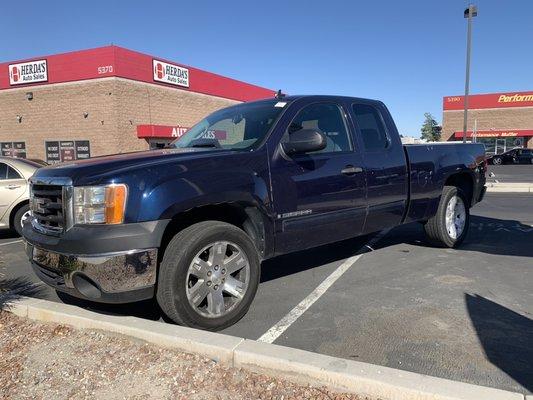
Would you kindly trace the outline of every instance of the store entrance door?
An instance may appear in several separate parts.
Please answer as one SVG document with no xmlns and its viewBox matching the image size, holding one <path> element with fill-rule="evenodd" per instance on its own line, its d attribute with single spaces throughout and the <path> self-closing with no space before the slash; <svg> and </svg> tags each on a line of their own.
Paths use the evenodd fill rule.
<svg viewBox="0 0 533 400">
<path fill-rule="evenodd" d="M 174 139 L 156 138 L 152 138 L 148 140 L 149 142 L 150 150 L 163 148 L 169 145 Z"/>
<path fill-rule="evenodd" d="M 495 154 L 500 154 L 505 152 L 506 150 L 506 140 L 504 139 L 496 139 Z"/>
</svg>

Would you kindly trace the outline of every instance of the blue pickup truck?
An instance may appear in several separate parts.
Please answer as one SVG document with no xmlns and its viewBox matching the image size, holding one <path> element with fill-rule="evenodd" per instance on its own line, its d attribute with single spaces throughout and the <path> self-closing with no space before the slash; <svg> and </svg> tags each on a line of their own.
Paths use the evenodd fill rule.
<svg viewBox="0 0 533 400">
<path fill-rule="evenodd" d="M 126 303 L 155 297 L 164 313 L 176 323 L 211 330 L 221 329 L 234 323 L 245 314 L 254 298 L 259 282 L 261 261 L 275 256 L 375 232 L 402 224 L 416 222 L 423 223 L 429 242 L 440 247 L 457 247 L 463 240 L 469 228 L 469 209 L 484 196 L 486 165 L 484 147 L 478 144 L 431 144 L 403 146 L 390 113 L 381 101 L 336 96 L 290 96 L 240 104 L 215 112 L 198 123 L 181 138 L 164 149 L 100 157 L 39 169 L 31 179 L 31 219 L 23 228 L 27 253 L 35 272 L 43 281 L 57 290 L 81 298 L 103 303 Z"/>
</svg>

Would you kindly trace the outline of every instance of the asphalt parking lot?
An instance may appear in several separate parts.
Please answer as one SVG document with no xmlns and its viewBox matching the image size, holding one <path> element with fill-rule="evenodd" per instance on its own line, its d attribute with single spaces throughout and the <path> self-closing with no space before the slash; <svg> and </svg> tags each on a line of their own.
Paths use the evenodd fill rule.
<svg viewBox="0 0 533 400">
<path fill-rule="evenodd" d="M 487 176 L 487 180 L 490 182 L 494 182 L 497 181 L 501 183 L 526 182 L 533 183 L 533 165 L 521 164 L 516 165 L 488 165 L 488 171 L 494 173 L 494 177 Z"/>
<path fill-rule="evenodd" d="M 270 341 L 278 344 L 345 358 L 447 378 L 525 393 L 533 392 L 533 202 L 532 194 L 487 194 L 486 199 L 472 210 L 471 229 L 462 247 L 457 250 L 431 248 L 425 243 L 421 225 L 413 224 L 395 228 L 383 236 L 360 238 L 270 260 L 264 263 L 260 288 L 250 311 L 240 322 L 224 331 L 228 334 Z M 60 299 L 53 290 L 41 284 L 33 274 L 24 254 L 22 241 L 12 234 L 4 233 L 0 235 L 0 285 L 23 288 L 32 295 L 57 301 L 67 301 L 105 313 L 116 313 L 160 320 L 161 314 L 153 301 L 119 306 L 108 306 L 76 301 L 63 295 Z"/>
</svg>

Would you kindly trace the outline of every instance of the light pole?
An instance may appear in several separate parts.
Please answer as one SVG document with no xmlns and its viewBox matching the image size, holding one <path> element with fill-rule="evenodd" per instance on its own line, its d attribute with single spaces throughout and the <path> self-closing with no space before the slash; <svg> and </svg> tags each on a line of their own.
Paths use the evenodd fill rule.
<svg viewBox="0 0 533 400">
<path fill-rule="evenodd" d="M 471 39 L 471 23 L 473 17 L 477 16 L 477 6 L 470 4 L 468 8 L 464 12 L 464 18 L 468 18 L 467 39 L 466 69 L 465 85 L 464 106 L 463 136 L 463 143 L 466 143 L 467 127 L 468 98 L 469 92 L 470 68 Z"/>
</svg>

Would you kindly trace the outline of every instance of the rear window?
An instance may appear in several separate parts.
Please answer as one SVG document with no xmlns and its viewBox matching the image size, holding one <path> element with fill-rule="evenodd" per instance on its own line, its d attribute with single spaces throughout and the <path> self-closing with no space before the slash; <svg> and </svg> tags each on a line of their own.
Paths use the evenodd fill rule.
<svg viewBox="0 0 533 400">
<path fill-rule="evenodd" d="M 8 165 L 7 174 L 7 179 L 20 179 L 21 177 L 21 176 L 16 170 L 9 166 Z"/>
<path fill-rule="evenodd" d="M 366 104 L 354 104 L 352 107 L 364 144 L 365 150 L 370 151 L 378 151 L 387 148 L 389 144 L 389 140 L 379 111 L 376 107 Z"/>
<path fill-rule="evenodd" d="M 0 180 L 5 180 L 7 177 L 7 172 L 8 166 L 4 163 L 0 163 Z"/>
</svg>

